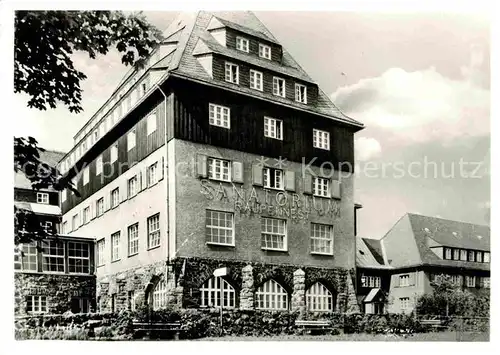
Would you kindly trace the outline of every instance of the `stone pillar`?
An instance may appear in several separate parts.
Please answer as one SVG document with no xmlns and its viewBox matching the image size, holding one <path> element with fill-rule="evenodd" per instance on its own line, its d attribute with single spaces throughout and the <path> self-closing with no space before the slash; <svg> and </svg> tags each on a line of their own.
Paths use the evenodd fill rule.
<svg viewBox="0 0 500 355">
<path fill-rule="evenodd" d="M 303 319 L 305 316 L 306 307 L 305 302 L 305 272 L 301 269 L 299 269 L 294 272 L 293 277 L 293 288 L 294 286 L 292 297 L 292 311 L 298 311 L 299 313 L 298 319 Z"/>
<path fill-rule="evenodd" d="M 246 265 L 242 270 L 242 286 L 240 294 L 240 309 L 246 310 L 250 310 L 254 309 L 254 288 L 253 267 L 250 265 Z"/>
</svg>

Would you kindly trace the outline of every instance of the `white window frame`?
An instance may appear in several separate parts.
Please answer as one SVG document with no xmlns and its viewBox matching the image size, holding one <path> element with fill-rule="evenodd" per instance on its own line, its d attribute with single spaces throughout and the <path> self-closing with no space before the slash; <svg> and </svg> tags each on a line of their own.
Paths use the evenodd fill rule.
<svg viewBox="0 0 500 355">
<path fill-rule="evenodd" d="M 77 230 L 79 228 L 78 221 L 78 214 L 76 214 L 72 216 L 71 224 L 72 230 L 73 231 Z"/>
<path fill-rule="evenodd" d="M 151 299 L 152 303 L 152 306 L 153 310 L 156 310 L 164 308 L 167 306 L 167 292 L 166 283 L 163 277 L 162 277 L 155 286 L 152 291 Z"/>
<path fill-rule="evenodd" d="M 484 288 L 489 289 L 490 289 L 490 277 L 482 277 L 482 281 L 483 281 L 482 283 Z"/>
<path fill-rule="evenodd" d="M 321 177 L 313 177 L 313 195 L 315 196 L 329 198 L 331 197 L 330 186 L 331 183 L 329 179 Z"/>
<path fill-rule="evenodd" d="M 20 270 L 25 271 L 30 271 L 34 272 L 38 271 L 38 252 L 36 242 L 30 242 L 32 243 L 21 244 L 18 246 L 19 250 L 19 258 L 21 266 Z"/>
<path fill-rule="evenodd" d="M 401 310 L 407 311 L 410 307 L 410 298 L 408 297 L 402 297 L 399 299 L 400 301 Z"/>
<path fill-rule="evenodd" d="M 90 247 L 89 243 L 83 242 L 78 242 L 68 241 L 68 274 L 90 274 Z M 89 271 L 85 272 L 85 267 Z M 74 261 L 74 264 L 72 265 L 71 261 Z M 84 255 L 86 251 L 86 256 Z"/>
<path fill-rule="evenodd" d="M 158 162 L 156 162 L 152 164 L 147 168 L 147 187 L 150 187 L 154 185 L 158 182 Z"/>
<path fill-rule="evenodd" d="M 399 275 L 399 287 L 409 287 L 410 285 L 410 276 L 409 274 L 405 274 L 403 275 Z"/>
<path fill-rule="evenodd" d="M 445 255 L 444 255 L 446 260 L 452 260 L 452 249 L 450 248 L 444 248 L 445 250 Z"/>
<path fill-rule="evenodd" d="M 127 197 L 130 198 L 131 198 L 137 195 L 138 191 L 138 180 L 137 175 L 134 175 L 134 176 L 128 179 L 127 182 Z"/>
<path fill-rule="evenodd" d="M 263 74 L 262 72 L 251 69 L 250 72 L 250 88 L 255 90 L 262 91 L 263 91 Z"/>
<path fill-rule="evenodd" d="M 317 129 L 313 129 L 313 147 L 316 148 L 330 151 L 330 132 L 325 131 Z"/>
<path fill-rule="evenodd" d="M 287 291 L 278 282 L 273 279 L 270 279 L 259 287 L 256 292 L 255 296 L 256 306 L 257 309 L 272 310 L 289 310 L 289 295 Z"/>
<path fill-rule="evenodd" d="M 44 204 L 49 204 L 49 194 L 44 192 L 37 192 L 37 203 Z"/>
<path fill-rule="evenodd" d="M 96 213 L 97 217 L 102 216 L 104 213 L 104 197 L 100 197 L 96 202 Z"/>
<path fill-rule="evenodd" d="M 66 273 L 65 259 L 66 255 L 65 254 L 65 246 L 62 241 L 50 240 L 46 240 L 42 245 L 42 268 L 43 272 L 54 273 Z M 62 251 L 62 254 L 58 253 L 54 254 L 51 254 L 52 244 L 55 244 L 54 247 L 56 251 Z M 51 270 L 50 265 L 56 265 L 58 270 Z M 62 270 L 59 268 L 62 264 Z"/>
<path fill-rule="evenodd" d="M 209 157 L 208 156 L 207 163 L 208 178 L 214 180 L 229 182 L 231 182 L 231 162 L 227 160 Z"/>
<path fill-rule="evenodd" d="M 96 176 L 101 174 L 103 170 L 103 159 L 102 155 L 99 155 L 96 160 Z"/>
<path fill-rule="evenodd" d="M 466 275 L 466 286 L 469 288 L 475 288 L 476 286 L 476 277 L 475 275 L 473 276 Z"/>
<path fill-rule="evenodd" d="M 307 86 L 301 84 L 295 83 L 295 101 L 300 103 L 307 104 Z"/>
<path fill-rule="evenodd" d="M 45 221 L 43 225 L 43 228 L 46 233 L 49 233 L 52 229 L 53 223 L 50 221 Z"/>
<path fill-rule="evenodd" d="M 306 305 L 308 310 L 314 312 L 333 312 L 334 307 L 333 300 L 333 295 L 321 282 L 315 282 L 306 292 Z"/>
<path fill-rule="evenodd" d="M 119 230 L 111 235 L 111 262 L 119 261 L 120 259 L 120 239 L 121 235 Z"/>
<path fill-rule="evenodd" d="M 243 37 L 237 36 L 236 39 L 236 49 L 244 52 L 249 53 L 249 41 L 248 39 Z"/>
<path fill-rule="evenodd" d="M 476 256 L 475 258 L 476 262 L 482 263 L 483 261 L 483 252 L 481 251 L 476 251 Z"/>
<path fill-rule="evenodd" d="M 453 252 L 453 260 L 460 260 L 460 249 L 454 249 Z"/>
<path fill-rule="evenodd" d="M 157 130 L 156 113 L 152 113 L 148 115 L 147 120 L 147 134 L 148 136 L 153 133 Z"/>
<path fill-rule="evenodd" d="M 230 108 L 226 107 L 227 106 L 218 105 L 210 103 L 209 106 L 209 124 L 215 126 L 221 127 L 223 128 L 230 129 Z"/>
<path fill-rule="evenodd" d="M 468 255 L 467 250 L 463 249 L 460 249 L 460 261 L 465 261 L 469 260 L 467 259 Z"/>
<path fill-rule="evenodd" d="M 96 266 L 101 266 L 105 265 L 106 260 L 105 255 L 105 238 L 102 238 L 96 242 Z"/>
<path fill-rule="evenodd" d="M 207 244 L 211 244 L 229 246 L 235 246 L 234 229 L 234 213 L 232 212 L 221 211 L 206 209 L 206 234 Z M 229 221 L 230 226 L 227 225 Z"/>
<path fill-rule="evenodd" d="M 110 156 L 110 163 L 114 163 L 118 158 L 118 146 L 119 145 L 115 144 L 111 147 Z"/>
<path fill-rule="evenodd" d="M 285 79 L 278 77 L 273 76 L 273 95 L 285 98 L 286 96 L 286 83 Z"/>
<path fill-rule="evenodd" d="M 265 116 L 264 119 L 264 136 L 270 138 L 276 139 L 279 140 L 283 140 L 283 121 L 279 119 L 274 118 Z"/>
<path fill-rule="evenodd" d="M 27 297 L 26 295 L 26 300 L 27 304 L 26 305 L 27 313 L 32 314 L 41 314 L 48 313 L 48 309 L 47 296 L 39 295 L 28 295 Z M 31 302 L 31 309 L 30 311 L 28 306 Z M 30 299 L 30 302 L 28 302 L 28 299 Z"/>
<path fill-rule="evenodd" d="M 83 224 L 86 224 L 90 222 L 90 217 L 91 219 L 90 212 L 90 206 L 88 206 L 84 208 L 82 212 L 83 216 Z"/>
<path fill-rule="evenodd" d="M 284 219 L 265 217 L 261 217 L 261 249 L 266 250 L 283 251 L 287 251 L 287 223 Z M 279 245 L 280 242 L 279 239 L 282 239 L 283 248 L 271 246 L 275 244 Z M 273 227 L 275 223 L 278 223 L 277 227 L 278 227 L 278 232 L 273 232 L 274 228 Z M 279 230 L 282 228 L 283 232 L 282 234 Z"/>
<path fill-rule="evenodd" d="M 230 83 L 239 84 L 239 66 L 233 63 L 229 62 L 225 62 L 225 81 Z"/>
<path fill-rule="evenodd" d="M 264 167 L 262 171 L 263 175 L 263 186 L 268 189 L 280 190 L 283 191 L 284 189 L 284 183 L 285 175 L 283 170 L 268 167 Z"/>
<path fill-rule="evenodd" d="M 490 263 L 490 252 L 484 252 L 483 257 L 483 262 L 486 263 Z"/>
<path fill-rule="evenodd" d="M 271 60 L 271 47 L 267 45 L 260 43 L 259 44 L 259 57 Z"/>
<path fill-rule="evenodd" d="M 135 147 L 136 145 L 136 130 L 134 129 L 127 134 L 127 150 L 129 151 Z"/>
<path fill-rule="evenodd" d="M 138 227 L 138 223 L 135 223 L 135 224 L 128 226 L 127 230 L 128 244 L 127 242 L 128 248 L 128 256 L 130 256 L 137 255 L 139 250 L 139 238 Z"/>
<path fill-rule="evenodd" d="M 69 232 L 68 227 L 68 221 L 64 221 L 62 224 L 62 232 L 63 234 L 67 234 Z"/>
<path fill-rule="evenodd" d="M 117 187 L 110 192 L 110 202 L 111 208 L 113 208 L 117 207 L 120 203 L 119 191 L 119 187 Z M 116 191 L 116 195 L 115 193 Z M 116 196 L 116 200 L 115 198 Z"/>
<path fill-rule="evenodd" d="M 203 307 L 220 308 L 221 304 L 221 282 L 222 284 L 222 292 L 223 308 L 228 308 L 230 309 L 235 308 L 236 300 L 236 294 L 235 290 L 227 281 L 220 277 L 214 276 L 205 281 L 200 289 L 201 299 L 200 306 Z"/>
<path fill-rule="evenodd" d="M 147 218 L 147 235 L 148 249 L 156 248 L 157 247 L 161 245 L 161 238 L 160 219 L 160 215 L 159 213 L 154 215 Z"/>
<path fill-rule="evenodd" d="M 310 234 L 310 240 L 311 254 L 333 255 L 334 234 L 332 225 L 323 224 L 315 223 L 311 223 Z M 329 251 L 328 249 L 329 244 Z"/>
</svg>

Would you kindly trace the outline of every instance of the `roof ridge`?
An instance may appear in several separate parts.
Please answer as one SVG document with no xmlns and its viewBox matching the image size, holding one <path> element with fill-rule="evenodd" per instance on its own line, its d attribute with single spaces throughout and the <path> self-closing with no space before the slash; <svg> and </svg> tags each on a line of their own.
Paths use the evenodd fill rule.
<svg viewBox="0 0 500 355">
<path fill-rule="evenodd" d="M 490 226 L 485 224 L 474 223 L 470 222 L 459 221 L 447 218 L 438 217 L 425 215 L 411 212 L 407 212 L 408 215 L 411 216 L 422 217 L 441 220 L 446 221 L 457 223 L 472 225 L 485 227 L 490 228 Z"/>
</svg>

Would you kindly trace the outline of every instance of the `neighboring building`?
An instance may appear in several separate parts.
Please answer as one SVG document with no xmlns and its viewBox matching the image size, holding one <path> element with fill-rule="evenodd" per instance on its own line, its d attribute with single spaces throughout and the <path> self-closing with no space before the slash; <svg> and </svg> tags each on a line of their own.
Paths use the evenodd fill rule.
<svg viewBox="0 0 500 355">
<path fill-rule="evenodd" d="M 76 313 L 81 312 L 88 312 L 95 297 L 95 278 L 92 267 L 93 242 L 86 237 L 79 237 L 58 235 L 57 238 L 51 237 L 41 242 L 26 244 L 20 244 L 15 250 L 14 262 L 15 300 L 15 314 L 20 315 L 44 313 L 63 313 L 70 310 Z M 60 227 L 61 213 L 58 192 L 52 189 L 33 190 L 30 181 L 20 172 L 14 175 L 14 204 L 19 208 L 30 211 L 39 219 L 42 226 L 50 234 L 57 234 Z M 40 152 L 40 160 L 51 166 L 55 166 L 65 153 L 50 151 Z"/>
<path fill-rule="evenodd" d="M 489 292 L 490 282 L 490 227 L 408 213 L 400 219 L 380 241 L 381 248 L 384 252 L 384 258 L 393 269 L 391 278 L 389 296 L 389 312 L 393 313 L 410 312 L 414 310 L 416 300 L 422 295 L 432 292 L 431 282 L 436 275 L 443 274 L 451 276 L 457 285 L 474 293 L 483 292 Z"/>
<path fill-rule="evenodd" d="M 76 135 L 74 148 L 61 160 L 60 167 L 83 194 L 80 198 L 66 191 L 62 195 L 62 209 L 65 232 L 72 236 L 96 237 L 97 296 L 101 311 L 131 308 L 145 303 L 156 309 L 170 304 L 186 307 L 217 306 L 282 310 L 341 311 L 358 311 L 353 283 L 355 266 L 354 207 L 353 193 L 354 133 L 362 129 L 362 124 L 342 114 L 261 22 L 250 12 L 199 13 L 181 15 L 164 33 L 164 42 L 151 56 L 145 69 L 130 72 L 103 106 Z M 229 275 L 223 278 L 211 276 L 217 267 L 229 267 Z"/>
</svg>

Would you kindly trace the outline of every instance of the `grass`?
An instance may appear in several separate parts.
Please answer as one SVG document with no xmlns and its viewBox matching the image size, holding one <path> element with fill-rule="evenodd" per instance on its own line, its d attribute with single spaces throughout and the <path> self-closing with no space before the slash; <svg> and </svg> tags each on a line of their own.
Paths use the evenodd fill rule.
<svg viewBox="0 0 500 355">
<path fill-rule="evenodd" d="M 250 336 L 229 336 L 197 339 L 203 341 L 422 341 L 426 342 L 433 341 L 443 341 L 448 342 L 452 341 L 481 342 L 485 342 L 489 341 L 489 333 L 465 332 L 461 334 L 453 331 L 445 331 L 447 332 L 422 333 L 404 336 L 377 334 L 353 334 L 331 335 L 286 335 L 262 337 Z"/>
</svg>

